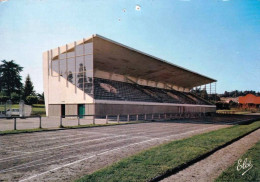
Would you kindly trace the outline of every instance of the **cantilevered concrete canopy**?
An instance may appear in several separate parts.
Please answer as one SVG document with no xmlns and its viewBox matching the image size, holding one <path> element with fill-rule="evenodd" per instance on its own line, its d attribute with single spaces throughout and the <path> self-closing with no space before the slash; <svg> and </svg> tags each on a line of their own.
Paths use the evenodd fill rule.
<svg viewBox="0 0 260 182">
<path fill-rule="evenodd" d="M 103 115 L 112 114 L 128 115 L 132 114 L 157 113 L 204 113 L 215 112 L 215 106 L 211 105 L 189 93 L 190 89 L 194 87 L 210 83 L 217 81 L 210 78 L 170 63 L 142 52 L 113 41 L 98 35 L 91 36 L 47 51 L 43 53 L 43 65 L 44 87 L 46 110 L 47 116 L 76 115 L 86 107 L 85 114 Z M 112 87 L 117 92 L 111 92 Z M 106 87 L 110 89 L 108 93 Z"/>
<path fill-rule="evenodd" d="M 210 83 L 217 81 L 213 79 L 172 64 L 160 59 L 139 51 L 121 44 L 108 39 L 99 35 L 94 35 L 94 69 L 97 69 L 124 75 L 127 75 L 137 77 L 141 79 L 152 80 L 152 81 L 168 83 L 176 85 L 187 88 L 191 88 L 202 85 Z"/>
<path fill-rule="evenodd" d="M 147 54 L 104 37 L 96 34 L 91 37 L 83 40 L 77 41 L 76 44 L 79 45 L 83 43 L 93 42 L 94 52 L 93 54 L 94 58 L 94 69 L 100 70 L 108 72 L 122 75 L 131 76 L 142 79 L 147 80 L 164 83 L 167 83 L 186 88 L 191 88 L 202 85 L 211 83 L 216 81 L 216 80 L 173 64 L 161 59 Z M 68 47 L 67 53 L 68 52 L 74 51 L 74 43 L 70 43 Z M 58 59 L 58 54 L 54 54 L 52 60 Z M 67 52 L 65 51 L 61 51 L 61 54 Z"/>
</svg>

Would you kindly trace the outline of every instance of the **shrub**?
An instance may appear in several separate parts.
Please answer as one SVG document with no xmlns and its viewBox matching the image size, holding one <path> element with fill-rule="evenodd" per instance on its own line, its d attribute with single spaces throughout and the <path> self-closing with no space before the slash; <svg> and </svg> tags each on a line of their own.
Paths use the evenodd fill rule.
<svg viewBox="0 0 260 182">
<path fill-rule="evenodd" d="M 13 92 L 12 94 L 11 92 L 11 99 L 13 103 L 18 103 L 20 99 L 20 97 L 17 93 Z"/>
<path fill-rule="evenodd" d="M 38 104 L 44 104 L 46 102 L 44 100 L 40 99 L 38 100 Z"/>
<path fill-rule="evenodd" d="M 37 104 L 38 100 L 38 97 L 36 96 L 27 96 L 26 99 L 27 104 L 32 105 L 33 104 Z"/>
<path fill-rule="evenodd" d="M 0 102 L 5 102 L 11 98 L 8 96 L 0 96 Z"/>
</svg>

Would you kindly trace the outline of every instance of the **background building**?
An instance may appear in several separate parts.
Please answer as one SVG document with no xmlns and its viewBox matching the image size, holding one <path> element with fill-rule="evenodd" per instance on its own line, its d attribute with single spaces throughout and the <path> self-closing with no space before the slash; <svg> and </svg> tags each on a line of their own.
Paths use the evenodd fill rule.
<svg viewBox="0 0 260 182">
<path fill-rule="evenodd" d="M 107 114 L 135 114 L 168 113 L 215 112 L 216 108 L 215 106 L 191 93 L 190 90 L 201 85 L 210 84 L 217 81 L 216 80 L 178 66 L 121 44 L 108 39 L 99 35 L 93 35 L 92 37 L 78 41 L 47 51 L 43 53 L 43 63 L 44 91 L 47 116 L 54 116 L 84 114 L 106 115 Z"/>
<path fill-rule="evenodd" d="M 248 94 L 245 96 L 240 96 L 239 99 L 239 104 L 241 108 L 260 108 L 260 96 L 256 96 L 252 94 Z"/>
</svg>

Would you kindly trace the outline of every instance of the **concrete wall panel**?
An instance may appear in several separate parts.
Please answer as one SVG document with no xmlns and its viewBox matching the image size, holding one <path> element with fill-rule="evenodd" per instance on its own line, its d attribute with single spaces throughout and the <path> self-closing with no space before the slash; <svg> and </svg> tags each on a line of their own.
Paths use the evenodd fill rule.
<svg viewBox="0 0 260 182">
<path fill-rule="evenodd" d="M 65 105 L 65 114 L 68 115 L 77 115 L 78 113 L 78 108 L 77 104 L 69 104 Z"/>
<path fill-rule="evenodd" d="M 95 105 L 93 104 L 86 104 L 85 107 L 85 114 L 88 115 L 94 115 L 95 113 Z"/>
<path fill-rule="evenodd" d="M 61 105 L 59 104 L 50 104 L 49 107 L 49 116 L 60 116 L 61 114 Z"/>
<path fill-rule="evenodd" d="M 115 115 L 120 114 L 141 114 L 148 113 L 146 114 L 153 113 L 179 113 L 179 106 L 171 106 L 151 105 L 141 105 L 135 104 L 137 105 L 131 104 L 133 105 L 121 104 L 104 104 L 98 103 L 96 104 L 95 105 L 95 111 L 97 115 L 102 115 L 111 114 Z M 181 112 L 203 112 L 204 111 L 204 107 L 202 110 L 202 111 L 200 107 L 182 107 L 182 111 Z M 206 107 L 205 112 L 215 112 L 215 108 L 207 108 Z"/>
</svg>

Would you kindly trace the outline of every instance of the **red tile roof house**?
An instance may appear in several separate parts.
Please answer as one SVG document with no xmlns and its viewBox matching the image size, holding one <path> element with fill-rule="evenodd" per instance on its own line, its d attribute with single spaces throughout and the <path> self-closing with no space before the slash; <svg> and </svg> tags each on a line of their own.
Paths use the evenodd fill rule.
<svg viewBox="0 0 260 182">
<path fill-rule="evenodd" d="M 256 96 L 252 94 L 246 94 L 248 95 L 239 97 L 239 101 L 238 99 L 240 107 L 245 109 L 256 108 L 260 109 L 260 96 Z"/>
</svg>

